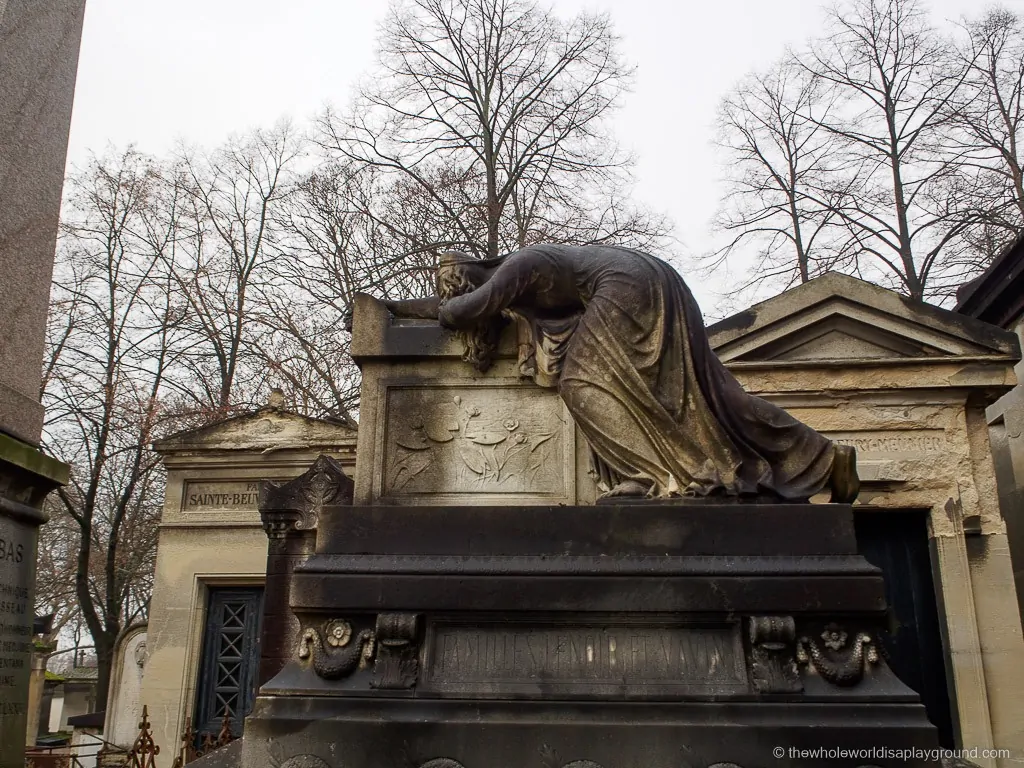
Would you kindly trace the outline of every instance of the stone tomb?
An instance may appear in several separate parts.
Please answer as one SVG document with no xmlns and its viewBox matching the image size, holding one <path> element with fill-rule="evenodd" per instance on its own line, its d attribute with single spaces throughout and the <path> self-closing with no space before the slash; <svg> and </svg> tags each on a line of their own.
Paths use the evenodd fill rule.
<svg viewBox="0 0 1024 768">
<path fill-rule="evenodd" d="M 111 676 L 103 729 L 102 734 L 105 741 L 127 750 L 131 749 L 139 733 L 139 723 L 142 717 L 141 688 L 146 664 L 148 660 L 147 635 L 147 625 L 143 623 L 129 627 L 122 632 L 115 647 L 113 668 Z"/>
<path fill-rule="evenodd" d="M 499 357 L 487 375 L 481 376 L 462 360 L 459 342 L 434 321 L 393 319 L 385 307 L 366 295 L 357 295 L 351 351 L 362 371 L 359 444 L 354 503 L 433 504 L 577 504 L 593 502 L 598 492 L 589 473 L 589 452 L 555 390 L 524 384 L 519 375 L 516 326 L 509 328 L 503 336 Z"/>
<path fill-rule="evenodd" d="M 554 393 L 519 380 L 515 328 L 506 331 L 500 359 L 488 375 L 477 375 L 460 360 L 457 341 L 432 322 L 393 319 L 371 299 L 357 305 L 353 346 L 365 377 L 353 505 L 309 504 L 323 493 L 324 464 L 278 490 L 261 506 L 273 553 L 312 552 L 271 569 L 288 579 L 293 653 L 260 689 L 241 750 L 245 766 L 468 768 L 525 766 L 589 768 L 805 765 L 925 765 L 938 740 L 917 695 L 892 674 L 878 636 L 887 623 L 882 573 L 859 556 L 850 505 L 693 504 L 679 501 L 596 505 L 586 451 Z M 864 455 L 865 499 L 882 515 L 887 508 L 931 509 L 935 587 L 942 596 L 943 651 L 960 654 L 987 631 L 980 621 L 1007 600 L 982 588 L 981 573 L 1009 568 L 999 549 L 1000 528 L 985 494 L 993 479 L 980 413 L 1010 385 L 1019 350 L 1011 336 L 839 275 L 809 284 L 710 329 L 712 344 L 749 388 L 784 405 L 838 441 L 855 444 Z M 1015 748 L 1012 703 L 997 680 L 980 677 L 982 665 L 1002 665 L 1007 639 L 1018 649 L 1021 637 L 1001 630 L 1001 641 L 948 660 L 958 746 Z M 554 442 L 543 482 L 518 484 L 505 455 Z M 973 561 L 964 544 L 965 529 L 992 542 L 985 560 Z M 813 749 L 876 749 L 858 759 L 823 758 Z M 335 498 L 349 494 L 335 471 Z"/>
</svg>

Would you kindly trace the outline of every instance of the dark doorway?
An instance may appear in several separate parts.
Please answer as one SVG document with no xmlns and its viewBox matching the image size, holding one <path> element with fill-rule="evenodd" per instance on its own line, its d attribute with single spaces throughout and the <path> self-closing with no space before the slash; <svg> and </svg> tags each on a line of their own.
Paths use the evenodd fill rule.
<svg viewBox="0 0 1024 768">
<path fill-rule="evenodd" d="M 250 711 L 255 695 L 259 656 L 259 642 L 263 592 L 262 588 L 210 588 L 201 662 L 197 690 L 197 703 L 194 722 L 198 740 L 208 733 L 217 736 L 226 713 L 230 717 L 232 733 L 235 737 L 241 736 L 244 718 Z"/>
<path fill-rule="evenodd" d="M 927 510 L 909 510 L 858 509 L 855 514 L 855 526 L 859 551 L 868 561 L 883 571 L 890 614 L 887 631 L 882 638 L 894 673 L 906 684 L 920 695 L 930 720 L 937 727 L 941 746 L 955 749 L 950 701 L 947 687 L 945 658 L 943 650 L 927 533 Z"/>
</svg>

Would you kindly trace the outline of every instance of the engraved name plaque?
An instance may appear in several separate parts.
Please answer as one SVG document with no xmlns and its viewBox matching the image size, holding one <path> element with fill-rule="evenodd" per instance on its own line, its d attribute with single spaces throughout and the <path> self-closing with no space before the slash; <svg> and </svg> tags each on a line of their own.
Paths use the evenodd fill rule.
<svg viewBox="0 0 1024 768">
<path fill-rule="evenodd" d="M 870 457 L 890 458 L 894 455 L 903 455 L 914 457 L 942 452 L 947 449 L 944 431 L 939 429 L 923 429 L 919 430 L 860 430 L 841 432 L 829 432 L 823 433 L 837 444 L 853 446 L 857 449 L 859 458 Z"/>
<path fill-rule="evenodd" d="M 32 593 L 35 553 L 35 529 L 0 515 L 0 754 L 0 758 L 8 757 L 7 747 L 23 749 L 25 738 L 33 614 Z M 1 758 L 0 764 L 6 764 Z"/>
<path fill-rule="evenodd" d="M 185 485 L 182 501 L 182 511 L 187 512 L 243 511 L 256 510 L 258 505 L 259 483 L 255 481 L 215 481 L 203 482 L 189 481 Z"/>
<path fill-rule="evenodd" d="M 439 623 L 429 630 L 427 670 L 421 688 L 443 692 L 483 695 L 510 693 L 541 696 L 567 694 L 607 696 L 612 689 L 628 697 L 689 694 L 706 695 L 747 691 L 747 681 L 738 632 L 736 626 L 669 626 L 633 625 L 593 627 L 501 624 L 470 627 Z"/>
</svg>

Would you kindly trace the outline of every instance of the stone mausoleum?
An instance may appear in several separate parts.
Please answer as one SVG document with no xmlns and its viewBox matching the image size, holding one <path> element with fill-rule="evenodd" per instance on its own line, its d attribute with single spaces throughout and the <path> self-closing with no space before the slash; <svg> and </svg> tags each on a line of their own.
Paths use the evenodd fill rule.
<svg viewBox="0 0 1024 768">
<path fill-rule="evenodd" d="M 138 701 L 148 707 L 156 744 L 161 745 L 160 768 L 170 768 L 186 722 L 200 735 L 219 732 L 225 712 L 229 713 L 235 735 L 242 733 L 242 720 L 255 695 L 268 541 L 257 508 L 259 482 L 265 479 L 286 480 L 304 472 L 319 454 L 329 455 L 351 471 L 355 463 L 356 429 L 351 421 L 308 419 L 275 405 L 166 438 L 155 445 L 167 468 L 167 489 L 160 529 L 154 587 L 146 641 L 147 662 Z"/>
<path fill-rule="evenodd" d="M 892 663 L 900 677 L 922 695 L 930 716 L 950 745 L 1009 748 L 1016 757 L 1001 764 L 1008 766 L 1024 757 L 1024 669 L 1017 661 L 1024 651 L 1005 522 L 1000 511 L 985 409 L 1015 385 L 1014 366 L 1021 356 L 1015 334 L 958 314 L 919 303 L 851 277 L 831 272 L 708 328 L 713 348 L 749 391 L 768 398 L 835 440 L 857 446 L 862 488 L 856 508 L 860 550 L 886 573 L 896 652 L 906 656 Z"/>
<path fill-rule="evenodd" d="M 983 766 L 1010 766 L 1024 757 L 1024 669 L 1018 664 L 1024 649 L 1005 524 L 999 506 L 985 409 L 1014 386 L 1020 351 L 1015 334 L 965 316 L 919 303 L 854 278 L 831 273 L 748 309 L 707 329 L 713 348 L 748 391 L 769 399 L 836 442 L 857 447 L 862 487 L 854 516 L 857 549 L 884 574 L 889 615 L 886 648 L 889 666 L 903 682 L 918 692 L 943 746 L 1011 749 L 1011 760 L 976 759 Z M 577 505 L 594 503 L 597 493 L 584 442 L 554 391 L 521 380 L 516 326 L 506 330 L 496 365 L 482 376 L 464 363 L 457 338 L 428 321 L 394 319 L 378 303 L 362 298 L 351 349 L 364 372 L 357 459 L 351 425 L 316 422 L 272 408 L 168 439 L 158 446 L 168 465 L 168 484 L 149 633 L 150 658 L 140 700 L 148 705 L 159 745 L 174 745 L 187 722 L 208 730 L 233 701 L 239 717 L 257 681 L 251 666 L 235 676 L 229 703 L 217 698 L 217 648 L 227 648 L 239 659 L 233 637 L 255 638 L 260 591 L 265 579 L 267 543 L 256 509 L 255 484 L 259 479 L 285 480 L 305 470 L 320 452 L 334 456 L 354 473 L 356 505 Z M 474 418 L 503 426 L 491 436 L 465 429 Z M 169 768 L 173 749 L 165 746 L 158 763 Z"/>
</svg>

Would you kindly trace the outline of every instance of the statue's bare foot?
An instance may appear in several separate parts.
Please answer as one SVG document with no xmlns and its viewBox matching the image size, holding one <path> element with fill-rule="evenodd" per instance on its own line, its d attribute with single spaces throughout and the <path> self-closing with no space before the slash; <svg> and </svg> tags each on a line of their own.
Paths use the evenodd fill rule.
<svg viewBox="0 0 1024 768">
<path fill-rule="evenodd" d="M 628 497 L 645 496 L 649 490 L 649 486 L 635 480 L 627 479 L 617 484 L 607 492 L 601 494 L 600 499 L 619 497 Z"/>
<path fill-rule="evenodd" d="M 854 447 L 843 445 L 835 445 L 835 450 L 832 470 L 829 482 L 831 490 L 831 503 L 852 503 L 857 497 L 859 490 L 860 484 L 856 463 L 856 451 Z"/>
</svg>

